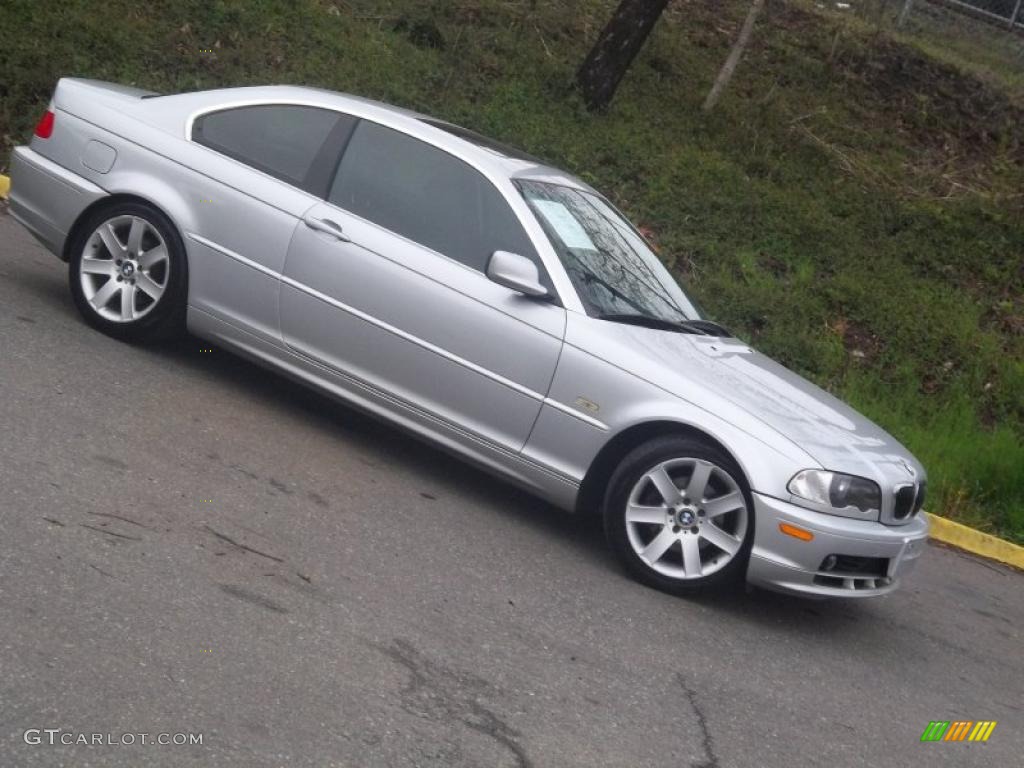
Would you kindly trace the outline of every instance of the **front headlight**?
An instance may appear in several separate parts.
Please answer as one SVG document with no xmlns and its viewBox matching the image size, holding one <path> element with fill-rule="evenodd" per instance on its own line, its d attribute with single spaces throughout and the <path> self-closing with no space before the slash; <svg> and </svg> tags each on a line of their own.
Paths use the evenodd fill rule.
<svg viewBox="0 0 1024 768">
<path fill-rule="evenodd" d="M 881 504 L 881 492 L 877 483 L 865 478 L 823 470 L 809 470 L 798 472 L 789 482 L 788 489 L 791 494 L 803 501 L 812 503 L 804 506 L 832 514 L 861 519 L 878 520 Z"/>
</svg>

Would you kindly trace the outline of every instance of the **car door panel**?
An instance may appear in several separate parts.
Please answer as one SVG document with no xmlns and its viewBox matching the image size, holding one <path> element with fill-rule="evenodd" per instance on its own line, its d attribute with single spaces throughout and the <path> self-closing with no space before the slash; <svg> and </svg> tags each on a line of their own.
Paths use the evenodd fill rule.
<svg viewBox="0 0 1024 768">
<path fill-rule="evenodd" d="M 281 324 L 285 344 L 489 439 L 513 450 L 521 449 L 536 418 L 557 363 L 565 321 L 564 310 L 547 303 L 533 301 L 489 281 L 482 274 L 326 203 L 316 205 L 305 217 L 340 224 L 344 240 L 305 225 L 296 229 L 286 262 L 280 300 Z"/>
</svg>

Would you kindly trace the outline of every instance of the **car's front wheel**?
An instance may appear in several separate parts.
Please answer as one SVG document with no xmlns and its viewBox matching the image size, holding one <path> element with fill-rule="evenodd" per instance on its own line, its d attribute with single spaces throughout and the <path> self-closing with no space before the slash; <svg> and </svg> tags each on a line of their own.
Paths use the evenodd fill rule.
<svg viewBox="0 0 1024 768">
<path fill-rule="evenodd" d="M 70 287 L 77 307 L 90 325 L 116 338 L 131 341 L 147 341 L 168 335 L 182 326 L 187 288 L 186 262 L 183 245 L 172 223 L 158 210 L 142 203 L 125 202 L 104 207 L 96 211 L 79 227 L 72 243 L 69 270 Z"/>
<path fill-rule="evenodd" d="M 743 576 L 753 540 L 754 518 L 749 489 L 736 462 L 710 442 L 691 437 L 669 436 L 655 439 L 634 449 L 623 459 L 608 486 L 604 511 L 605 530 L 610 544 L 633 576 L 643 583 L 674 594 L 691 594 Z"/>
</svg>

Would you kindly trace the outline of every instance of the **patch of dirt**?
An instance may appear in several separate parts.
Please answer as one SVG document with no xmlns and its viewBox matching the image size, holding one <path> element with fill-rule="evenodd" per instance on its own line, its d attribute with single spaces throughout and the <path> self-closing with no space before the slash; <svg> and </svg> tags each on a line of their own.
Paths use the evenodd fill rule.
<svg viewBox="0 0 1024 768">
<path fill-rule="evenodd" d="M 1024 110 L 1011 102 L 1007 96 L 968 74 L 957 71 L 906 46 L 881 38 L 870 47 L 849 51 L 837 64 L 836 71 L 849 82 L 874 95 L 879 104 L 895 114 L 896 127 L 913 143 L 970 158 L 988 157 L 994 151 L 1004 151 L 1016 162 L 1024 164 Z"/>
<path fill-rule="evenodd" d="M 411 20 L 402 16 L 393 27 L 394 32 L 406 34 L 411 43 L 417 47 L 441 50 L 446 50 L 447 42 L 442 32 L 431 20 Z"/>
<path fill-rule="evenodd" d="M 919 389 L 921 393 L 929 395 L 937 393 L 944 388 L 951 377 L 956 371 L 957 367 L 954 361 L 948 360 L 939 365 L 932 366 L 928 372 L 922 377 Z"/>
<path fill-rule="evenodd" d="M 759 256 L 758 260 L 761 266 L 773 276 L 778 279 L 784 278 L 791 274 L 792 269 L 788 262 L 771 253 L 762 252 Z"/>
<path fill-rule="evenodd" d="M 875 334 L 856 322 L 843 316 L 838 316 L 828 323 L 828 329 L 841 338 L 843 345 L 851 359 L 858 363 L 867 363 L 877 359 L 884 346 L 883 341 Z"/>
<path fill-rule="evenodd" d="M 1001 333 L 1011 336 L 1024 336 L 1024 296 L 1006 296 L 995 301 L 983 317 L 983 321 Z"/>
</svg>

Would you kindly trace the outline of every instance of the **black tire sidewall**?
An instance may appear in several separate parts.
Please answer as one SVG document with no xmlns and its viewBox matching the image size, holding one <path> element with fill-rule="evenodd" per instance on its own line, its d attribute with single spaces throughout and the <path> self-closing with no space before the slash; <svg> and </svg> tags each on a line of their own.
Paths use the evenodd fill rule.
<svg viewBox="0 0 1024 768">
<path fill-rule="evenodd" d="M 188 285 L 187 262 L 183 243 L 176 228 L 166 215 L 154 207 L 141 202 L 125 201 L 103 206 L 92 212 L 77 230 L 70 245 L 69 257 L 69 280 L 72 296 L 77 308 L 89 325 L 114 338 L 130 342 L 152 341 L 173 335 L 183 329 Z M 109 219 L 122 215 L 131 215 L 146 219 L 159 233 L 167 246 L 170 274 L 167 287 L 154 308 L 140 319 L 126 323 L 113 322 L 98 315 L 84 296 L 79 275 L 79 268 L 86 242 L 100 224 Z"/>
<path fill-rule="evenodd" d="M 630 451 L 622 460 L 610 480 L 605 498 L 603 514 L 605 531 L 609 544 L 630 574 L 640 582 L 665 592 L 678 595 L 692 595 L 734 583 L 745 575 L 755 532 L 755 516 L 750 489 L 743 473 L 734 460 L 721 449 L 708 441 L 688 436 L 666 436 L 651 440 Z M 661 462 L 682 457 L 703 459 L 713 463 L 730 474 L 740 487 L 747 505 L 748 515 L 747 529 L 740 549 L 730 562 L 714 573 L 697 579 L 675 579 L 657 572 L 645 563 L 634 550 L 628 539 L 625 515 L 629 494 L 642 475 Z"/>
</svg>

